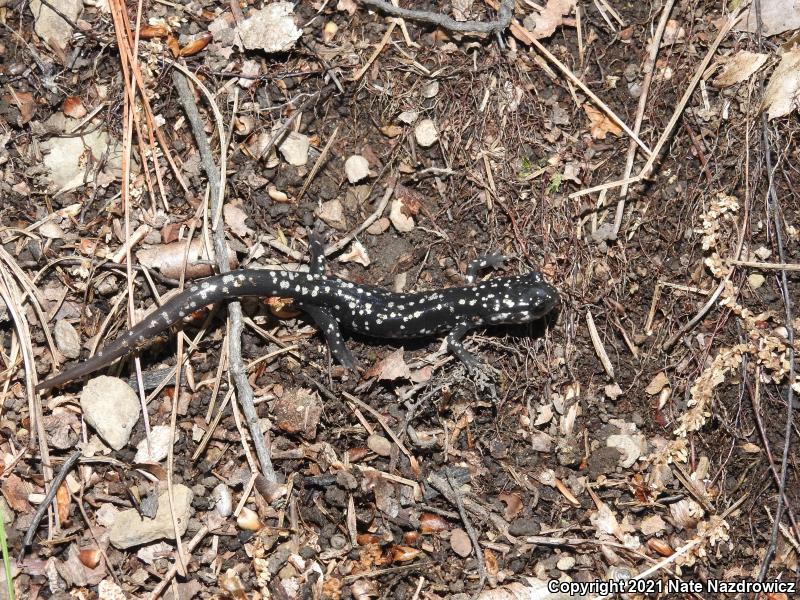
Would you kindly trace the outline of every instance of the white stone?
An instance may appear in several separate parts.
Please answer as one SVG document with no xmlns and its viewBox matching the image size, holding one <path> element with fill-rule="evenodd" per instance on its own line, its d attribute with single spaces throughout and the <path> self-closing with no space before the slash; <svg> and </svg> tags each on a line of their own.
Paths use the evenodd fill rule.
<svg viewBox="0 0 800 600">
<path fill-rule="evenodd" d="M 170 431 L 170 427 L 162 425 L 151 428 L 150 445 L 150 452 L 148 452 L 148 442 L 146 438 L 139 442 L 134 460 L 137 463 L 158 463 L 166 458 L 171 440 Z"/>
<path fill-rule="evenodd" d="M 439 92 L 439 83 L 437 80 L 433 80 L 424 86 L 422 90 L 422 94 L 424 98 L 430 99 L 435 97 Z"/>
<path fill-rule="evenodd" d="M 84 418 L 87 422 L 109 446 L 116 450 L 120 449 L 125 446 L 130 438 L 130 434 L 140 415 L 140 402 L 134 390 L 125 382 L 119 378 L 104 376 L 100 376 L 90 380 L 84 388 L 80 397 L 80 403 Z"/>
<path fill-rule="evenodd" d="M 66 357 L 72 359 L 78 358 L 80 354 L 80 336 L 74 327 L 67 321 L 63 319 L 59 319 L 56 323 L 54 330 L 54 335 L 56 344 L 60 352 Z"/>
<path fill-rule="evenodd" d="M 419 117 L 419 111 L 415 110 L 407 110 L 402 112 L 398 116 L 398 120 L 403 123 L 409 125 L 413 124 Z"/>
<path fill-rule="evenodd" d="M 765 277 L 759 273 L 753 273 L 748 276 L 748 282 L 751 288 L 756 289 L 760 288 L 765 282 Z"/>
<path fill-rule="evenodd" d="M 278 147 L 281 154 L 288 163 L 294 166 L 303 166 L 307 163 L 310 144 L 309 136 L 296 132 L 290 132 L 280 144 Z"/>
<path fill-rule="evenodd" d="M 420 146 L 426 148 L 431 146 L 438 141 L 439 134 L 435 125 L 431 119 L 423 119 L 414 128 L 415 139 Z"/>
<path fill-rule="evenodd" d="M 369 176 L 369 163 L 366 158 L 360 155 L 351 155 L 345 162 L 345 173 L 350 183 L 353 184 L 357 183 Z"/>
<path fill-rule="evenodd" d="M 155 518 L 143 518 L 135 508 L 119 512 L 116 517 L 109 533 L 109 541 L 116 548 L 123 549 L 148 543 L 163 539 L 175 539 L 175 533 L 171 516 L 169 499 L 166 491 L 158 497 L 158 506 Z M 173 488 L 174 507 L 177 524 L 178 534 L 182 536 L 186 531 L 191 513 L 192 491 L 184 485 L 176 484 Z"/>
</svg>

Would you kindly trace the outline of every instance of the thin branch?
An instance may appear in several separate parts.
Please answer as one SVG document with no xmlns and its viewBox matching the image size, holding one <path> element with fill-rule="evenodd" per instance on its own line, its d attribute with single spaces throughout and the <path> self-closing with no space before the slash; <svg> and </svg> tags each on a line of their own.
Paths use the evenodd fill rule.
<svg viewBox="0 0 800 600">
<path fill-rule="evenodd" d="M 458 21 L 446 15 L 430 11 L 408 9 L 395 6 L 389 2 L 382 0 L 360 0 L 362 4 L 373 8 L 392 16 L 441 27 L 450 31 L 462 33 L 500 33 L 508 27 L 513 15 L 514 0 L 503 0 L 500 5 L 496 20 L 487 22 L 479 21 Z"/>
<path fill-rule="evenodd" d="M 173 63 L 181 73 L 173 73 L 173 80 L 200 152 L 202 164 L 209 182 L 211 207 L 210 212 L 220 217 L 212 232 L 215 257 L 220 274 L 230 270 L 222 216 L 221 204 L 224 187 L 224 173 L 217 169 L 204 130 L 204 125 L 195 102 L 194 97 L 187 81 L 187 77 L 194 77 L 181 64 Z M 241 352 L 241 337 L 243 328 L 241 305 L 237 300 L 228 302 L 230 329 L 228 357 L 231 377 L 237 390 L 237 397 L 245 417 L 263 474 L 268 481 L 275 482 L 276 477 L 269 454 L 264 441 L 254 404 L 253 392 L 248 380 Z M 220 121 L 218 109 L 214 109 L 223 151 L 226 146 L 224 142 L 224 129 Z M 200 83 L 200 88 L 206 96 L 209 103 L 214 104 L 213 95 Z"/>
</svg>

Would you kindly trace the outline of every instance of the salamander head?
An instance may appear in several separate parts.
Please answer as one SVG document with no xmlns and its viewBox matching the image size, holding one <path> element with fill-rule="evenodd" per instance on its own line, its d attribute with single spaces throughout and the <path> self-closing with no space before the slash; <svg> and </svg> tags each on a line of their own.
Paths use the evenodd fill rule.
<svg viewBox="0 0 800 600">
<path fill-rule="evenodd" d="M 484 310 L 482 316 L 487 324 L 522 324 L 531 322 L 544 316 L 557 305 L 559 298 L 557 290 L 552 286 L 543 280 L 540 274 L 535 272 L 502 280 L 502 285 L 486 289 L 487 300 L 481 304 Z M 493 295 L 492 299 L 487 297 Z"/>
</svg>

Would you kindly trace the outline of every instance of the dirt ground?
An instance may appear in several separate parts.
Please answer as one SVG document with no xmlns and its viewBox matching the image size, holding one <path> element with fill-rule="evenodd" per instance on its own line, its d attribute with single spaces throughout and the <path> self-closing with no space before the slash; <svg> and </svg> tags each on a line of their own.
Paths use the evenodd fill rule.
<svg viewBox="0 0 800 600">
<path fill-rule="evenodd" d="M 478 36 L 349 0 L 288 4 L 145 2 L 137 29 L 137 4 L 0 2 L 0 288 L 2 501 L 3 597 L 32 598 L 530 598 L 599 597 L 603 589 L 565 585 L 616 581 L 636 597 L 732 598 L 713 586 L 720 582 L 798 582 L 797 373 L 800 233 L 797 29 L 761 37 L 731 24 L 740 9 L 716 1 L 658 2 L 517 1 L 510 26 Z M 393 340 L 346 333 L 346 341 L 362 368 L 357 376 L 335 363 L 312 320 L 280 298 L 245 298 L 238 328 L 224 305 L 199 308 L 130 358 L 57 389 L 33 391 L 37 382 L 78 363 L 146 316 L 164 294 L 218 269 L 223 236 L 232 266 L 296 268 L 308 260 L 308 233 L 317 226 L 329 244 L 328 272 L 358 284 L 408 292 L 463 285 L 468 263 L 491 252 L 507 257 L 502 269 L 481 272 L 486 279 L 537 271 L 560 292 L 559 306 L 539 322 L 476 330 L 465 345 L 492 368 L 489 380 L 465 369 L 436 338 Z M 94 393 L 106 401 L 118 385 L 138 391 L 137 368 L 144 372 L 147 420 L 138 416 L 116 446 L 88 414 L 88 380 L 103 374 Z M 493 1 L 401 2 L 402 6 L 485 23 L 498 18 Z M 166 519 L 166 532 L 130 543 L 119 540 L 158 513 Z M 146 431 L 163 434 L 163 455 L 147 459 Z M 256 416 L 237 405 L 248 381 Z M 776 599 L 793 596 L 787 586 L 761 596 Z M 267 458 L 254 447 L 252 430 L 264 440 Z M 224 169 L 224 207 L 218 209 L 219 183 Z M 179 389 L 172 369 L 180 359 L 183 378 Z M 125 411 L 111 400 L 111 421 Z"/>
</svg>

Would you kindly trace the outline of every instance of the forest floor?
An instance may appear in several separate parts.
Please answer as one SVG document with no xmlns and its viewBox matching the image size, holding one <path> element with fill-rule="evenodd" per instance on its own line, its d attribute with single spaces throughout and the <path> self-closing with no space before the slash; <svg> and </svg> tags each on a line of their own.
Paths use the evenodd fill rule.
<svg viewBox="0 0 800 600">
<path fill-rule="evenodd" d="M 440 14 L 391 16 L 373 0 L 258 4 L 155 1 L 140 7 L 115 1 L 0 1 L 0 457 L 4 561 L 0 594 L 20 598 L 596 598 L 608 589 L 566 585 L 624 581 L 631 598 L 666 596 L 678 581 L 693 598 L 732 597 L 715 589 L 718 582 L 797 582 L 800 550 L 796 338 L 800 323 L 800 155 L 797 112 L 800 93 L 800 17 L 788 2 L 761 1 L 761 36 L 753 6 L 690 1 L 517 0 L 510 20 L 483 34 L 473 30 L 504 18 L 493 0 L 399 3 Z M 129 359 L 62 387 L 34 392 L 36 383 L 86 358 L 154 310 L 165 294 L 228 265 L 303 270 L 313 227 L 326 234 L 329 275 L 404 293 L 462 285 L 469 262 L 499 252 L 506 264 L 479 274 L 486 279 L 537 271 L 560 292 L 558 308 L 534 324 L 483 328 L 467 336 L 466 346 L 494 369 L 488 384 L 448 354 L 440 338 L 396 340 L 346 334 L 346 343 L 363 369 L 356 375 L 335 363 L 313 322 L 283 299 L 245 298 L 240 310 L 202 306 Z M 791 587 L 773 587 L 767 598 L 791 598 Z"/>
</svg>

